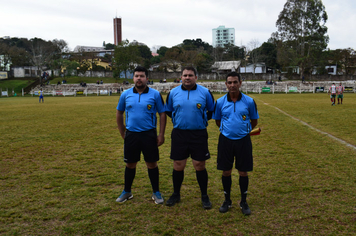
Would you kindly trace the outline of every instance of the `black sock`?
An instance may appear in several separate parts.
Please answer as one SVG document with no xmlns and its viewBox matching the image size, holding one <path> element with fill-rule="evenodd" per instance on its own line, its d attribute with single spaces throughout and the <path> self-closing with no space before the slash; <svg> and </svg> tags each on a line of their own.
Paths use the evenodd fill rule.
<svg viewBox="0 0 356 236">
<path fill-rule="evenodd" d="M 231 175 L 229 176 L 222 176 L 222 181 L 225 197 L 225 201 L 231 201 L 230 197 L 232 181 Z"/>
<path fill-rule="evenodd" d="M 204 170 L 200 171 L 196 171 L 196 176 L 198 183 L 200 187 L 201 193 L 201 195 L 207 195 L 208 179 L 208 174 L 205 168 Z"/>
<path fill-rule="evenodd" d="M 247 192 L 248 188 L 249 180 L 248 176 L 240 176 L 239 178 L 239 182 L 241 194 L 241 202 L 246 202 Z"/>
<path fill-rule="evenodd" d="M 173 174 L 172 175 L 173 181 L 174 193 L 176 194 L 180 194 L 180 191 L 182 183 L 184 179 L 184 169 L 183 171 L 179 171 L 173 170 Z"/>
<path fill-rule="evenodd" d="M 152 187 L 154 193 L 158 191 L 159 191 L 159 170 L 157 166 L 156 168 L 152 169 L 148 169 L 148 173 Z"/>
<path fill-rule="evenodd" d="M 124 187 L 125 192 L 131 192 L 131 188 L 133 181 L 135 177 L 136 172 L 136 168 L 132 169 L 129 169 L 127 166 L 125 169 L 125 189 Z"/>
</svg>

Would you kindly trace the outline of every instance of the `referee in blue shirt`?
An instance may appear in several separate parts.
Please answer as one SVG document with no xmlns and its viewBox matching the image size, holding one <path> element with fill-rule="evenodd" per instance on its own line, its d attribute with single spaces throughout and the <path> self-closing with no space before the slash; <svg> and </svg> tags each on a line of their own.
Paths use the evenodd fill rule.
<svg viewBox="0 0 356 236">
<path fill-rule="evenodd" d="M 123 192 L 116 201 L 121 203 L 132 198 L 131 188 L 136 172 L 136 166 L 142 152 L 148 169 L 148 173 L 153 191 L 152 198 L 156 204 L 163 204 L 164 200 L 159 190 L 159 171 L 157 163 L 159 159 L 159 152 L 158 147 L 164 143 L 164 137 L 166 122 L 166 118 L 164 102 L 159 92 L 147 86 L 148 78 L 148 70 L 141 66 L 134 68 L 134 74 L 133 79 L 135 86 L 123 92 L 118 103 L 116 116 L 118 128 L 120 132 L 121 136 L 124 140 L 124 161 L 126 162 L 125 175 L 125 186 Z M 157 137 L 156 125 L 157 127 L 157 112 L 159 113 L 160 123 L 159 135 Z M 124 111 L 125 113 L 125 126 L 124 123 Z"/>
<path fill-rule="evenodd" d="M 228 90 L 227 94 L 217 100 L 213 116 L 220 131 L 218 147 L 217 169 L 223 171 L 222 176 L 222 182 L 225 195 L 225 200 L 219 210 L 220 212 L 225 213 L 232 206 L 232 202 L 230 196 L 232 182 L 231 175 L 235 156 L 235 167 L 239 173 L 239 182 L 241 194 L 241 198 L 240 207 L 243 214 L 250 216 L 251 212 L 246 200 L 249 181 L 248 172 L 253 170 L 252 144 L 249 133 L 257 124 L 259 117 L 256 104 L 252 98 L 240 92 L 241 83 L 242 83 L 240 75 L 235 72 L 231 72 L 227 75 L 225 84 Z"/>
<path fill-rule="evenodd" d="M 182 78 L 182 85 L 171 90 L 166 99 L 166 109 L 168 116 L 172 117 L 173 127 L 171 138 L 171 158 L 174 162 L 172 178 L 174 191 L 172 195 L 166 203 L 167 206 L 172 206 L 180 201 L 180 191 L 184 176 L 184 170 L 189 156 L 191 156 L 194 167 L 196 171 L 196 176 L 201 192 L 201 198 L 204 209 L 210 209 L 212 206 L 207 193 L 208 181 L 208 174 L 205 167 L 205 161 L 211 157 L 208 148 L 208 136 L 206 128 L 208 124 L 208 119 L 210 119 L 214 108 L 214 97 L 207 88 L 196 84 L 197 79 L 195 67 L 187 67 L 182 70 L 181 80 Z"/>
</svg>

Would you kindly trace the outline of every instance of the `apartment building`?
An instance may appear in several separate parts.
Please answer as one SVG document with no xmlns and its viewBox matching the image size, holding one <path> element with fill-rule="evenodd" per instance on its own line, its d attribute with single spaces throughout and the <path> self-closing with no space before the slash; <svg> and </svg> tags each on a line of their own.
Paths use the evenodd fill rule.
<svg viewBox="0 0 356 236">
<path fill-rule="evenodd" d="M 212 41 L 213 47 L 223 47 L 227 44 L 232 43 L 230 44 L 235 44 L 235 29 L 233 28 L 225 28 L 225 26 L 219 26 L 218 28 L 212 29 Z"/>
</svg>

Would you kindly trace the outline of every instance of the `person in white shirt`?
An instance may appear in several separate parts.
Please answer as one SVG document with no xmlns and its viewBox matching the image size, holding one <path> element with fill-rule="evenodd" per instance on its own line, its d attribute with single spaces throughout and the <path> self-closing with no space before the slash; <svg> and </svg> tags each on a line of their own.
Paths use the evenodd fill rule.
<svg viewBox="0 0 356 236">
<path fill-rule="evenodd" d="M 336 88 L 335 84 L 334 82 L 330 88 L 329 87 L 328 95 L 330 95 L 330 97 L 332 104 L 330 105 L 334 106 L 335 105 L 335 101 L 337 89 Z"/>
</svg>

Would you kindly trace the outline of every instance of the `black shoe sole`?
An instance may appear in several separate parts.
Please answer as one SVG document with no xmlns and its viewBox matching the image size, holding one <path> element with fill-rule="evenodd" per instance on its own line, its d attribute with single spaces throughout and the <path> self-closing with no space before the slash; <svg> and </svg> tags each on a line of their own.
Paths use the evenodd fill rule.
<svg viewBox="0 0 356 236">
<path fill-rule="evenodd" d="M 240 206 L 241 212 L 245 215 L 250 215 L 251 213 L 250 207 L 249 209 L 248 207 L 248 212 L 244 212 L 243 208 L 241 206 L 240 204 Z"/>
<path fill-rule="evenodd" d="M 219 210 L 220 213 L 224 213 L 228 212 L 228 210 L 233 206 L 229 205 L 227 209 L 220 207 Z"/>
<path fill-rule="evenodd" d="M 246 215 L 251 215 L 251 211 L 247 212 L 244 212 L 242 208 L 240 207 L 243 214 Z"/>
<path fill-rule="evenodd" d="M 219 210 L 220 213 L 224 213 L 228 212 L 229 209 L 222 209 L 224 210 L 220 209 Z"/>
<path fill-rule="evenodd" d="M 204 205 L 203 203 L 203 208 L 207 210 L 212 208 L 212 204 L 208 205 Z"/>
</svg>

